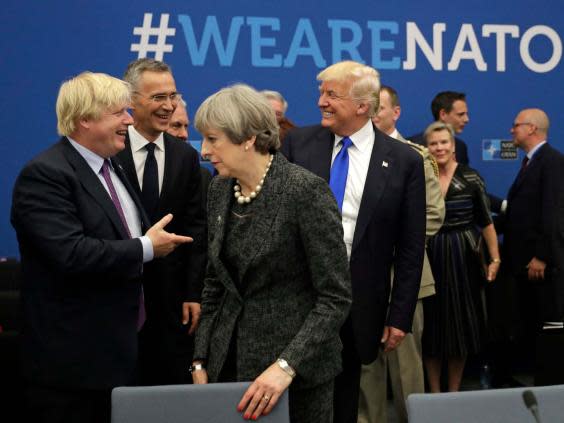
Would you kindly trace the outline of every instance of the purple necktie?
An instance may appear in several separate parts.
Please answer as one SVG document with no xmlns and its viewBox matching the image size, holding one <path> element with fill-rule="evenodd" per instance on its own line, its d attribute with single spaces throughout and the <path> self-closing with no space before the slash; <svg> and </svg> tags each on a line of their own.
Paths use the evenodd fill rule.
<svg viewBox="0 0 564 423">
<path fill-rule="evenodd" d="M 103 177 L 107 185 L 113 203 L 117 211 L 121 221 L 130 239 L 131 238 L 131 234 L 118 196 L 112 181 L 110 174 L 110 163 L 108 159 L 105 159 L 101 171 Z M 146 318 L 143 289 L 141 289 L 139 308 L 138 323 L 137 327 L 139 331 L 145 322 Z"/>
</svg>

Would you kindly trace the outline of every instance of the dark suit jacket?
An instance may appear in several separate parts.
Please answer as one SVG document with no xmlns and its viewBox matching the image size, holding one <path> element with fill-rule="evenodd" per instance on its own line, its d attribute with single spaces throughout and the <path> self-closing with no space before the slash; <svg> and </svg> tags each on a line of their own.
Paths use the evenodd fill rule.
<svg viewBox="0 0 564 423">
<path fill-rule="evenodd" d="M 173 220 L 166 228 L 168 232 L 194 237 L 194 243 L 182 245 L 166 257 L 156 259 L 145 265 L 143 279 L 148 326 L 158 326 L 162 338 L 155 342 L 165 342 L 174 350 L 175 334 L 187 333 L 182 327 L 182 302 L 199 302 L 202 290 L 206 256 L 206 220 L 202 200 L 202 185 L 198 154 L 190 144 L 164 133 L 165 160 L 163 182 L 154 223 L 170 212 L 174 215 Z M 140 188 L 133 159 L 129 138 L 126 138 L 126 148 L 117 155 L 116 159 L 123 167 L 136 193 L 140 195 Z"/>
<path fill-rule="evenodd" d="M 110 197 L 97 176 L 67 139 L 63 139 L 27 164 L 19 175 L 14 188 L 11 221 L 17 233 L 21 255 L 23 278 L 22 293 L 24 312 L 24 368 L 27 376 L 33 383 L 48 386 L 72 388 L 105 389 L 129 383 L 135 365 L 137 350 L 137 325 L 143 255 L 141 241 L 129 238 Z M 149 227 L 137 197 L 118 166 L 113 166 L 140 209 L 143 231 Z"/>
<path fill-rule="evenodd" d="M 469 160 L 467 146 L 465 142 L 461 139 L 455 136 L 455 150 L 456 162 L 467 165 L 469 164 Z M 424 138 L 423 133 L 419 133 L 406 138 L 413 142 L 421 145 L 426 146 L 426 142 Z"/>
<path fill-rule="evenodd" d="M 532 258 L 536 257 L 546 262 L 549 267 L 554 265 L 553 245 L 555 238 L 555 232 L 559 190 L 562 190 L 560 177 L 562 162 L 562 155 L 548 144 L 544 144 L 535 154 L 525 169 L 518 174 L 509 191 L 507 198 L 508 204 L 504 219 L 500 227 L 504 234 L 504 264 L 509 267 L 514 275 L 521 276 L 526 273 L 526 266 Z"/>
<path fill-rule="evenodd" d="M 555 296 L 557 300 L 555 313 L 557 313 L 559 318 L 564 318 L 564 187 L 559 183 L 558 194 L 558 207 L 556 212 L 553 249 L 554 261 L 553 259 L 554 266 L 552 276 L 555 289 Z M 560 169 L 558 181 L 562 181 L 564 177 L 564 155 L 561 155 L 559 169 Z"/>
<path fill-rule="evenodd" d="M 244 294 L 240 293 L 220 255 L 226 234 L 226 222 L 229 216 L 233 199 L 233 180 L 219 177 L 212 179 L 209 192 L 209 261 L 202 301 L 201 323 L 196 335 L 195 358 L 206 359 L 210 381 L 216 382 L 225 361 L 231 338 L 236 335 L 237 376 L 241 380 L 253 380 L 279 357 L 285 358 L 298 374 L 293 387 L 313 386 L 332 380 L 341 369 L 341 346 L 339 330 L 349 310 L 351 299 L 351 288 L 340 216 L 336 203 L 326 183 L 306 170 L 288 163 L 281 154 L 277 153 L 260 193 L 253 204 L 253 228 L 248 234 L 252 247 L 239 264 L 240 284 L 245 287 Z"/>
<path fill-rule="evenodd" d="M 376 358 L 384 325 L 389 325 L 407 332 L 411 331 L 412 320 L 419 290 L 424 255 L 426 218 L 425 181 L 422 157 L 410 147 L 387 136 L 375 128 L 375 140 L 355 230 L 350 263 L 353 292 L 353 301 L 351 313 L 352 327 L 357 350 L 363 363 L 370 363 Z M 326 128 L 317 125 L 292 130 L 283 143 L 283 152 L 290 161 L 306 168 L 328 181 L 330 173 L 332 151 L 334 146 L 334 135 Z M 394 285 L 389 305 L 390 283 L 390 270 L 393 263 L 395 268 Z"/>
</svg>

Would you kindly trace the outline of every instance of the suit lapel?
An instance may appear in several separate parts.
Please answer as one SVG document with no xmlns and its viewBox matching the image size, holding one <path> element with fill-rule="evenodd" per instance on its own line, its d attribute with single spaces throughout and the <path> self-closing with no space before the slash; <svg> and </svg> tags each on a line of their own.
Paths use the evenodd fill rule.
<svg viewBox="0 0 564 423">
<path fill-rule="evenodd" d="M 96 174 L 84 159 L 66 139 L 63 140 L 64 153 L 71 166 L 75 169 L 78 179 L 84 188 L 102 208 L 112 223 L 114 227 L 123 239 L 128 239 L 129 235 L 122 223 L 115 206 L 106 190 Z"/>
<path fill-rule="evenodd" d="M 210 228 L 213 227 L 213 238 L 210 242 L 209 247 L 209 257 L 217 276 L 218 280 L 222 281 L 225 287 L 240 297 L 240 294 L 230 274 L 221 259 L 221 251 L 223 246 L 229 213 L 233 185 L 231 179 L 227 180 L 218 177 L 215 183 L 221 185 L 217 190 L 209 191 L 215 195 L 210 203 L 210 209 L 208 215 L 209 220 L 208 224 Z"/>
<path fill-rule="evenodd" d="M 531 175 L 536 167 L 539 166 L 547 149 L 545 148 L 549 144 L 545 144 L 540 147 L 528 164 L 526 168 L 520 170 L 508 193 L 508 201 L 516 194 L 525 181 L 529 175 Z"/>
<path fill-rule="evenodd" d="M 389 156 L 390 148 L 383 136 L 377 129 L 376 133 L 363 193 L 358 215 L 353 239 L 352 252 L 354 252 L 365 232 L 369 222 L 379 203 L 386 186 L 390 171 L 394 165 L 393 161 Z"/>
<path fill-rule="evenodd" d="M 121 152 L 117 154 L 118 159 L 123 166 L 126 175 L 137 195 L 140 195 L 140 191 L 141 192 L 139 183 L 133 158 L 131 144 L 129 138 L 127 134 L 125 143 L 127 147 Z"/>
<path fill-rule="evenodd" d="M 174 188 L 171 184 L 175 179 L 173 174 L 178 167 L 176 161 L 179 157 L 173 153 L 173 140 L 170 139 L 166 133 L 164 135 L 164 155 L 165 157 L 163 181 L 158 204 L 158 212 L 160 213 L 162 209 L 166 209 L 166 201 L 169 197 L 170 193 Z"/>
<path fill-rule="evenodd" d="M 253 224 L 248 234 L 251 246 L 246 254 L 240 263 L 241 273 L 243 280 L 251 263 L 256 259 L 260 252 L 265 250 L 267 245 L 270 241 L 273 224 L 281 204 L 280 197 L 283 190 L 287 167 L 285 165 L 286 159 L 280 154 L 276 154 L 271 167 L 259 196 L 257 198 L 253 214 Z M 248 286 L 246 293 L 252 292 L 253 286 Z"/>
<path fill-rule="evenodd" d="M 141 203 L 141 201 L 137 193 L 126 175 L 125 170 L 121 164 L 116 159 L 112 158 L 112 163 L 117 176 L 118 176 L 126 188 L 137 208 L 139 215 L 141 225 L 142 233 L 151 227 L 151 223 Z"/>
<path fill-rule="evenodd" d="M 311 160 L 309 170 L 326 180 L 328 182 L 329 181 L 331 165 L 332 154 L 334 146 L 334 135 L 328 129 L 321 127 L 321 130 L 317 133 L 313 139 L 312 152 L 310 159 Z"/>
</svg>

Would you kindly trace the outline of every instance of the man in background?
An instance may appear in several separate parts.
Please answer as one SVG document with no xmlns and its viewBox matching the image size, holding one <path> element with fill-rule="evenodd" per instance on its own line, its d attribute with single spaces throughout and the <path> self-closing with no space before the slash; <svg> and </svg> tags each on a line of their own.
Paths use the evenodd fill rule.
<svg viewBox="0 0 564 423">
<path fill-rule="evenodd" d="M 558 261 L 558 251 L 562 251 L 563 239 L 558 233 L 558 206 L 561 193 L 563 155 L 548 143 L 549 120 L 545 112 L 539 109 L 525 109 L 518 113 L 511 128 L 514 144 L 526 153 L 521 168 L 510 189 L 507 198 L 507 209 L 500 222 L 499 226 L 504 235 L 503 266 L 515 280 L 519 310 L 521 348 L 525 350 L 530 364 L 533 362 L 535 341 L 544 321 L 551 320 L 562 321 L 562 301 L 561 270 L 563 263 Z"/>
<path fill-rule="evenodd" d="M 190 122 L 187 110 L 187 105 L 184 99 L 181 98 L 178 103 L 176 108 L 172 114 L 167 132 L 171 135 L 184 141 L 188 141 L 189 131 L 189 126 Z"/>
<path fill-rule="evenodd" d="M 190 120 L 188 114 L 186 103 L 182 98 L 173 114 L 172 114 L 169 127 L 167 133 L 183 141 L 188 142 Z M 205 166 L 200 166 L 202 182 L 202 203 L 205 209 L 207 207 L 207 191 L 212 178 L 211 172 Z"/>
<path fill-rule="evenodd" d="M 282 142 L 290 130 L 296 127 L 296 126 L 291 120 L 286 117 L 286 112 L 288 108 L 288 104 L 282 94 L 276 91 L 270 90 L 264 90 L 260 93 L 267 99 L 275 113 L 276 117 L 280 130 L 279 137 Z"/>
<path fill-rule="evenodd" d="M 468 109 L 466 99 L 466 94 L 452 91 L 445 91 L 437 94 L 431 104 L 431 109 L 434 120 L 450 124 L 453 128 L 456 134 L 461 134 L 469 120 Z M 455 154 L 457 162 L 467 165 L 469 164 L 469 158 L 466 143 L 461 139 L 455 136 Z M 408 137 L 413 142 L 425 146 L 426 143 L 422 132 Z"/>
</svg>

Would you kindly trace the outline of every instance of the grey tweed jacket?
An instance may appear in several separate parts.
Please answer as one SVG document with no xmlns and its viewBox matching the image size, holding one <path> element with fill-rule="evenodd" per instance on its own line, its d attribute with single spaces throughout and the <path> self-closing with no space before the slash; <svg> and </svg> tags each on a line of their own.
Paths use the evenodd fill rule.
<svg viewBox="0 0 564 423">
<path fill-rule="evenodd" d="M 208 196 L 209 242 L 209 261 L 202 298 L 202 314 L 196 337 L 195 358 L 205 359 L 210 382 L 216 381 L 224 363 L 232 336 L 236 335 L 238 380 L 253 380 L 279 357 L 286 359 L 299 375 L 292 384 L 296 388 L 314 386 L 334 378 L 341 370 L 341 344 L 338 332 L 349 311 L 351 300 L 351 284 L 340 214 L 333 196 L 326 182 L 303 168 L 289 163 L 281 154 L 277 153 L 254 208 L 253 225 L 248 234 L 255 241 L 240 264 L 244 294 L 240 294 L 220 258 L 233 191 L 233 179 L 216 177 L 211 183 Z"/>
</svg>

